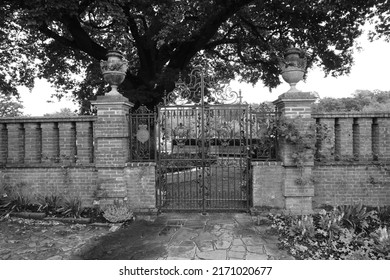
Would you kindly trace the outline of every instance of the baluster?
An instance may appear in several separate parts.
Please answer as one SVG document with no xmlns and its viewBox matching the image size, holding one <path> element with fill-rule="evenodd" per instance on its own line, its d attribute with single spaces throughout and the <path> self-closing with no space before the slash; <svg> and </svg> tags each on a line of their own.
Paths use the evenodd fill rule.
<svg viewBox="0 0 390 280">
<path fill-rule="evenodd" d="M 22 124 L 20 123 L 9 123 L 11 124 L 7 124 L 7 129 L 8 147 L 7 152 L 8 150 L 7 159 L 7 163 L 16 164 L 24 163 L 24 129 Z"/>
<path fill-rule="evenodd" d="M 42 141 L 41 134 L 41 129 L 39 123 L 26 123 L 24 124 L 25 130 L 25 163 L 35 164 L 41 162 L 41 152 L 42 154 L 41 147 L 42 147 L 41 142 Z"/>
</svg>

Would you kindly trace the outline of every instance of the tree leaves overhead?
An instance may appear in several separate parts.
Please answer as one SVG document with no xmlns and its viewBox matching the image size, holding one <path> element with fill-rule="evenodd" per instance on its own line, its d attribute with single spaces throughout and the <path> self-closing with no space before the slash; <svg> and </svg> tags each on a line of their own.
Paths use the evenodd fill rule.
<svg viewBox="0 0 390 280">
<path fill-rule="evenodd" d="M 8 95 L 5 95 L 0 93 L 0 117 L 13 117 L 22 116 L 22 112 L 23 106 L 19 98 Z"/>
<path fill-rule="evenodd" d="M 218 79 L 225 80 L 240 76 L 244 81 L 255 83 L 261 79 L 268 87 L 276 87 L 280 82 L 279 77 L 278 58 L 288 46 L 296 46 L 305 49 L 309 57 L 308 67 L 318 63 L 328 74 L 337 76 L 348 72 L 352 63 L 352 49 L 354 40 L 361 34 L 361 26 L 368 17 L 373 18 L 379 9 L 383 9 L 385 1 L 359 0 L 348 1 L 334 0 L 311 1 L 307 0 L 274 0 L 270 1 L 252 0 L 99 0 L 4 0 L 0 5 L 0 62 L 0 91 L 9 94 L 15 94 L 17 85 L 33 86 L 34 77 L 46 78 L 56 86 L 60 97 L 65 91 L 71 91 L 83 107 L 87 108 L 90 99 L 106 90 L 99 68 L 99 61 L 105 58 L 108 49 L 117 49 L 124 53 L 130 65 L 126 78 L 120 89 L 126 97 L 138 105 L 142 103 L 152 106 L 161 101 L 164 91 L 171 91 L 179 72 L 187 73 L 197 64 L 201 63 L 209 65 Z"/>
</svg>

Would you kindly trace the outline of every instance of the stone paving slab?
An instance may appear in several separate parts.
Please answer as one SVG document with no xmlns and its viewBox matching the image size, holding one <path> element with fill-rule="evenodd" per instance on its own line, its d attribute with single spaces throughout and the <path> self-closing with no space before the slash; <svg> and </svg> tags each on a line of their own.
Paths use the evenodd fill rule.
<svg viewBox="0 0 390 280">
<path fill-rule="evenodd" d="M 211 260 L 226 260 L 227 258 L 227 251 L 225 250 L 216 250 L 205 252 L 204 252 L 197 250 L 196 253 L 196 255 L 198 259 Z"/>
</svg>

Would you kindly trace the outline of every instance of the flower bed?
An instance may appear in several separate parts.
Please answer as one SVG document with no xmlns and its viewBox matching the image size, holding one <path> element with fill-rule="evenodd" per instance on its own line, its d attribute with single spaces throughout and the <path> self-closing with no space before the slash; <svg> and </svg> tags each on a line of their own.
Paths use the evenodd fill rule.
<svg viewBox="0 0 390 280">
<path fill-rule="evenodd" d="M 127 222 L 133 220 L 133 213 L 127 204 L 123 203 L 115 202 L 114 205 L 108 206 L 103 209 L 99 207 L 83 207 L 80 197 L 60 194 L 40 195 L 31 195 L 27 193 L 23 186 L 18 186 L 11 188 L 8 186 L 0 191 L 0 217 L 7 216 L 11 216 L 24 218 L 43 219 L 48 219 L 59 220 L 63 222 L 78 223 L 110 223 Z"/>
<path fill-rule="evenodd" d="M 388 233 L 390 222 L 390 207 L 379 207 L 375 209 L 369 209 L 359 204 L 360 205 L 342 206 L 329 210 L 321 209 L 318 214 L 297 216 L 285 215 L 278 214 L 269 216 L 272 222 L 272 228 L 278 232 L 281 247 L 286 250 L 297 259 L 363 259 L 367 260 L 374 259 L 390 259 L 390 239 Z"/>
</svg>

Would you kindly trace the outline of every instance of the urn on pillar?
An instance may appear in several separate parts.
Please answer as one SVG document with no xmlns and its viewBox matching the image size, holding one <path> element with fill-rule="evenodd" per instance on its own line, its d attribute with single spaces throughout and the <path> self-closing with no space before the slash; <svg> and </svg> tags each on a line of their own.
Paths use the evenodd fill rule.
<svg viewBox="0 0 390 280">
<path fill-rule="evenodd" d="M 290 84 L 290 89 L 287 93 L 297 92 L 301 91 L 296 88 L 296 84 L 303 79 L 305 72 L 307 61 L 306 57 L 305 52 L 298 48 L 289 48 L 284 55 L 284 59 L 281 60 L 279 65 L 280 65 L 282 72 L 282 76 L 285 81 Z"/>
<path fill-rule="evenodd" d="M 117 87 L 124 81 L 128 67 L 128 63 L 127 60 L 125 60 L 123 55 L 118 51 L 113 50 L 108 52 L 106 56 L 107 56 L 107 61 L 101 61 L 100 64 L 103 75 L 105 81 L 110 84 L 112 90 L 105 95 L 114 96 L 122 95 L 118 92 Z"/>
</svg>

